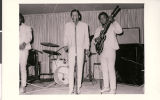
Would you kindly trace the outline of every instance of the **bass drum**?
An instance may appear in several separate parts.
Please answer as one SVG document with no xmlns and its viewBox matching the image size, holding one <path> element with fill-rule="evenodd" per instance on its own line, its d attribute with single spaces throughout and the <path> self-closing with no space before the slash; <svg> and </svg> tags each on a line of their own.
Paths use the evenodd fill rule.
<svg viewBox="0 0 160 100">
<path fill-rule="evenodd" d="M 68 66 L 59 66 L 56 70 L 54 74 L 54 79 L 57 84 L 64 86 L 68 86 L 69 82 L 68 73 L 69 69 Z"/>
</svg>

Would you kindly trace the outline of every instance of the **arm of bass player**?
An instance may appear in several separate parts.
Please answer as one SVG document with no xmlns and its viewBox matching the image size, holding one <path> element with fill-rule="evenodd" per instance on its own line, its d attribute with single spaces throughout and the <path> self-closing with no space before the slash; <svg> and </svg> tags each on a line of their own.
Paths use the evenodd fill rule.
<svg viewBox="0 0 160 100">
<path fill-rule="evenodd" d="M 99 38 L 100 32 L 101 31 L 99 27 L 98 27 L 95 32 L 93 40 L 93 44 L 95 44 L 95 40 L 98 36 Z"/>
<path fill-rule="evenodd" d="M 84 47 L 86 50 L 87 55 L 89 55 L 89 38 L 88 25 L 86 25 L 85 30 L 85 38 L 84 36 L 85 40 L 84 43 L 85 47 Z"/>
<path fill-rule="evenodd" d="M 114 32 L 117 34 L 122 34 L 123 32 L 122 28 L 118 22 L 116 21 L 113 22 L 114 26 L 113 24 L 114 28 Z"/>
</svg>

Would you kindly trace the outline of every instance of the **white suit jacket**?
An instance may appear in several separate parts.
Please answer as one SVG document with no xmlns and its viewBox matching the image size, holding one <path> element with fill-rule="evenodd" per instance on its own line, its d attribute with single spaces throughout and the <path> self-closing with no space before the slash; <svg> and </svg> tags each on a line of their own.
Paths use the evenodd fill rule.
<svg viewBox="0 0 160 100">
<path fill-rule="evenodd" d="M 119 46 L 117 41 L 116 34 L 121 34 L 122 33 L 122 29 L 118 22 L 114 21 L 110 26 L 106 34 L 106 40 L 104 42 L 104 48 L 107 47 L 109 47 L 116 50 L 119 49 Z M 99 36 L 101 31 L 102 29 L 103 31 L 103 27 L 101 26 L 97 28 L 94 36 L 94 40 L 95 42 L 95 38 Z"/>
<path fill-rule="evenodd" d="M 31 27 L 26 25 L 23 23 L 22 24 L 19 28 L 19 45 L 21 45 L 24 41 L 26 44 L 25 50 L 27 50 L 31 49 L 31 47 L 30 43 L 32 39 L 32 31 Z"/>
<path fill-rule="evenodd" d="M 77 49 L 82 49 L 80 50 L 89 49 L 89 40 L 88 25 L 86 23 L 79 21 L 77 25 L 75 26 L 76 25 L 72 22 L 69 22 L 65 24 L 64 40 L 64 46 L 68 46 L 70 48 L 68 49 L 75 48 L 75 33 L 76 33 L 77 43 Z M 74 31 L 76 30 L 76 32 Z M 76 29 L 75 28 L 76 26 Z"/>
</svg>

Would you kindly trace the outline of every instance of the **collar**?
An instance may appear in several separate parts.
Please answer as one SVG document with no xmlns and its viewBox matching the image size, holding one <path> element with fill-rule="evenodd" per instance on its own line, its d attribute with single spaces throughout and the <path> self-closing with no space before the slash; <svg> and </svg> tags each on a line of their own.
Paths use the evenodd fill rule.
<svg viewBox="0 0 160 100">
<path fill-rule="evenodd" d="M 75 26 L 78 26 L 81 22 L 82 21 L 78 21 L 77 25 Z M 73 21 L 71 22 L 74 26 L 75 25 Z"/>
</svg>

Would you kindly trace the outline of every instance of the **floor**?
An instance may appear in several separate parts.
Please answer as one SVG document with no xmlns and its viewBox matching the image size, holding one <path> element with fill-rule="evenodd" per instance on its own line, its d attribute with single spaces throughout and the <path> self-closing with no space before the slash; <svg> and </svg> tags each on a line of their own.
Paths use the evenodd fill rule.
<svg viewBox="0 0 160 100">
<path fill-rule="evenodd" d="M 68 94 L 68 90 L 69 90 L 68 86 L 61 86 L 57 84 L 54 83 L 56 82 L 45 82 L 37 81 L 31 84 L 28 84 L 26 88 L 26 92 L 25 95 L 34 95 L 39 94 L 43 95 L 48 94 Z M 117 90 L 116 94 L 143 94 L 144 92 L 143 85 L 141 86 L 133 86 L 125 84 L 117 84 Z M 99 85 L 100 81 L 98 80 L 97 80 L 93 82 L 88 81 L 84 81 L 82 85 L 81 92 L 81 94 L 100 94 L 100 83 Z"/>
</svg>

